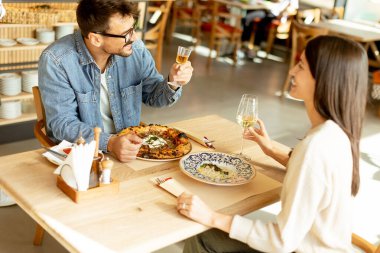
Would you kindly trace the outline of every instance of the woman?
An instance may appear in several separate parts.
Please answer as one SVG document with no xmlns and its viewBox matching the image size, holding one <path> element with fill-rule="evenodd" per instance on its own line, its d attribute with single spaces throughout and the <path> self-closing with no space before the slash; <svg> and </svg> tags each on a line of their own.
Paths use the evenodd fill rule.
<svg viewBox="0 0 380 253">
<path fill-rule="evenodd" d="M 308 117 L 311 123 L 311 127 L 306 136 L 295 148 L 291 154 L 283 153 L 275 149 L 267 134 L 263 122 L 259 120 L 259 129 L 250 128 L 245 134 L 245 138 L 255 141 L 265 153 L 285 165 L 287 169 L 281 196 L 282 209 L 273 223 L 265 223 L 259 220 L 250 220 L 237 215 L 233 217 L 215 212 L 207 207 L 198 197 L 185 193 L 179 197 L 177 207 L 180 213 L 202 224 L 219 229 L 211 230 L 188 240 L 185 246 L 185 252 L 255 252 L 259 251 L 271 252 L 351 252 L 351 212 L 352 196 L 357 194 L 359 187 L 359 142 L 365 109 L 367 90 L 368 66 L 366 52 L 358 43 L 338 37 L 330 36 L 322 36 L 313 39 L 308 43 L 299 63 L 290 71 L 292 81 L 290 93 L 293 97 L 304 100 Z"/>
</svg>

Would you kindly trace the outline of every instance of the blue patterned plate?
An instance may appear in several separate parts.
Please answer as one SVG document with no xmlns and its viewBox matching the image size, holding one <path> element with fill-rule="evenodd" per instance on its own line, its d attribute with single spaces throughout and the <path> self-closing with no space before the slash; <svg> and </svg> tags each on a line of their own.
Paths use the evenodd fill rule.
<svg viewBox="0 0 380 253">
<path fill-rule="evenodd" d="M 180 166 L 182 171 L 187 175 L 199 181 L 206 183 L 215 185 L 228 186 L 240 185 L 247 183 L 256 175 L 255 170 L 250 164 L 238 157 L 228 154 L 216 152 L 200 152 L 198 153 L 192 153 L 184 157 L 180 161 Z"/>
</svg>

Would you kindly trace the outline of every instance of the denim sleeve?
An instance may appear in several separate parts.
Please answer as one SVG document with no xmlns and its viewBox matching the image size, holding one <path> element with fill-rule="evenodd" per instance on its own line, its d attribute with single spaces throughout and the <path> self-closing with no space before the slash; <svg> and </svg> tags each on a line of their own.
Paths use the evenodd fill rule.
<svg viewBox="0 0 380 253">
<path fill-rule="evenodd" d="M 45 109 L 47 128 L 47 133 L 58 141 L 65 140 L 73 142 L 81 135 L 88 143 L 93 139 L 93 127 L 87 123 L 81 122 L 78 112 L 78 103 L 74 91 L 69 82 L 68 75 L 65 69 L 55 57 L 49 51 L 45 51 L 41 56 L 39 62 L 39 87 L 43 104 Z M 108 134 L 102 133 L 100 137 L 99 149 L 106 151 L 107 149 L 107 145 L 110 135 Z"/>
<path fill-rule="evenodd" d="M 149 51 L 144 47 L 142 54 L 142 61 L 143 65 L 142 77 L 143 82 L 142 99 L 144 104 L 154 107 L 160 107 L 173 105 L 181 96 L 182 92 L 182 88 L 180 88 L 175 91 L 170 88 L 168 84 L 167 85 L 168 80 L 163 78 L 163 76 L 156 70 L 155 63 Z"/>
</svg>

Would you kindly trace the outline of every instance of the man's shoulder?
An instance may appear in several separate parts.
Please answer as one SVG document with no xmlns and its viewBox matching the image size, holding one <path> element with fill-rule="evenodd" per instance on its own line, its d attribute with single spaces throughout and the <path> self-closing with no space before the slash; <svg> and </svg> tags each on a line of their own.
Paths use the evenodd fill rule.
<svg viewBox="0 0 380 253">
<path fill-rule="evenodd" d="M 136 50 L 143 50 L 145 49 L 145 45 L 141 39 L 136 40 L 132 45 L 132 48 Z"/>
<path fill-rule="evenodd" d="M 42 55 L 49 55 L 53 57 L 54 57 L 54 59 L 59 61 L 60 60 L 65 57 L 68 57 L 74 53 L 78 52 L 77 51 L 76 49 L 74 35 L 70 34 L 56 41 L 50 45 L 43 51 Z"/>
</svg>

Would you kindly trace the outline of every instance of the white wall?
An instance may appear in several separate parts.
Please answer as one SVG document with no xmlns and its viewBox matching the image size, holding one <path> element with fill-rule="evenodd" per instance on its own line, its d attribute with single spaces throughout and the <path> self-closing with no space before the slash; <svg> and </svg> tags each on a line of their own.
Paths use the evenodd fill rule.
<svg viewBox="0 0 380 253">
<path fill-rule="evenodd" d="M 345 19 L 349 20 L 353 20 L 358 19 L 377 22 L 380 22 L 380 0 L 348 0 L 347 2 L 345 15 Z"/>
</svg>

